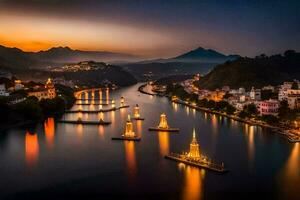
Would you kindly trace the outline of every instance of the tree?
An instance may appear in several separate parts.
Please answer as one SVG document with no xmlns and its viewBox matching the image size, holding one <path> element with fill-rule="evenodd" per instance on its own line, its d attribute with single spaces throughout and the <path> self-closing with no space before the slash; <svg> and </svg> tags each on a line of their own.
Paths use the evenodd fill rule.
<svg viewBox="0 0 300 200">
<path fill-rule="evenodd" d="M 291 87 L 291 89 L 296 90 L 300 89 L 298 87 L 298 83 L 295 81 L 294 81 Z"/>
</svg>

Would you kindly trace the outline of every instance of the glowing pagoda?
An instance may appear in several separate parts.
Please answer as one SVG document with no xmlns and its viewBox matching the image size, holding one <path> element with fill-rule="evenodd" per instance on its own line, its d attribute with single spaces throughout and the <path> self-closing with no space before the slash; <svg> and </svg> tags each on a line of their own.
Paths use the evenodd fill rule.
<svg viewBox="0 0 300 200">
<path fill-rule="evenodd" d="M 189 152 L 179 154 L 177 153 L 172 153 L 168 155 L 165 156 L 165 158 L 189 165 L 214 171 L 222 173 L 229 171 L 224 167 L 224 163 L 215 163 L 213 160 L 206 156 L 200 154 L 200 150 L 199 145 L 196 139 L 195 128 L 193 131 L 193 137 L 190 146 Z"/>
<path fill-rule="evenodd" d="M 194 158 L 200 158 L 200 154 L 201 156 L 200 152 L 199 145 L 196 139 L 195 130 L 194 128 L 193 133 L 193 138 L 191 143 L 190 144 L 190 150 L 188 154 L 188 157 L 196 159 Z"/>
<path fill-rule="evenodd" d="M 115 108 L 115 101 L 113 99 L 111 102 L 111 107 L 114 108 Z"/>
<path fill-rule="evenodd" d="M 139 109 L 140 111 L 138 104 L 136 104 L 136 106 L 134 108 L 134 116 L 135 118 L 139 118 L 140 116 Z"/>
<path fill-rule="evenodd" d="M 120 106 L 123 107 L 125 104 L 125 99 L 122 95 L 120 102 Z"/>
<path fill-rule="evenodd" d="M 138 120 L 144 120 L 144 118 L 141 118 L 140 113 L 140 109 L 138 104 L 135 105 L 137 106 L 135 106 L 133 111 L 134 115 L 133 119 Z"/>
<path fill-rule="evenodd" d="M 180 130 L 177 128 L 170 128 L 168 124 L 166 114 L 164 113 L 163 112 L 160 116 L 160 121 L 158 126 L 156 127 L 150 127 L 149 130 L 152 131 L 160 131 L 173 132 L 177 132 Z"/>
<path fill-rule="evenodd" d="M 99 121 L 104 121 L 104 116 L 103 112 L 100 112 L 99 117 Z"/>
<path fill-rule="evenodd" d="M 125 134 L 124 132 L 123 136 L 128 137 L 135 137 L 135 134 L 133 130 L 133 125 L 131 121 L 130 115 L 128 115 L 128 117 L 125 128 Z"/>
<path fill-rule="evenodd" d="M 165 113 L 162 113 L 160 117 L 160 121 L 158 127 L 158 128 L 167 129 L 169 128 L 167 121 L 167 118 Z"/>
<path fill-rule="evenodd" d="M 141 139 L 140 137 L 136 136 L 135 132 L 133 130 L 133 125 L 131 120 L 130 115 L 128 115 L 128 119 L 127 119 L 125 127 L 125 132 L 120 136 L 122 137 L 112 137 L 112 140 L 125 140 L 136 141 L 140 141 Z"/>
</svg>

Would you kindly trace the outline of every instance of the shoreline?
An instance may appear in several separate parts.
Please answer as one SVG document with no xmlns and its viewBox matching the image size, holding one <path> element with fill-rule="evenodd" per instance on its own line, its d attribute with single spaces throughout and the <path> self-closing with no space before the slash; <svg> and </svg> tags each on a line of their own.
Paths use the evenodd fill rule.
<svg viewBox="0 0 300 200">
<path fill-rule="evenodd" d="M 218 115 L 229 118 L 230 119 L 247 124 L 251 126 L 259 126 L 263 128 L 267 128 L 270 129 L 281 136 L 285 137 L 289 142 L 294 143 L 300 142 L 300 136 L 298 136 L 290 132 L 290 130 L 287 130 L 279 127 L 261 123 L 256 121 L 243 119 L 236 116 L 228 115 L 228 114 L 217 111 L 214 111 L 204 107 L 200 107 L 198 106 L 192 105 L 181 100 L 169 100 L 173 103 L 175 103 L 187 106 L 187 107 L 195 109 L 195 110 Z M 145 91 L 142 89 L 148 84 L 142 84 L 138 89 L 139 92 L 153 96 L 161 96 L 163 95 L 152 94 Z M 166 94 L 164 97 L 168 97 Z"/>
</svg>

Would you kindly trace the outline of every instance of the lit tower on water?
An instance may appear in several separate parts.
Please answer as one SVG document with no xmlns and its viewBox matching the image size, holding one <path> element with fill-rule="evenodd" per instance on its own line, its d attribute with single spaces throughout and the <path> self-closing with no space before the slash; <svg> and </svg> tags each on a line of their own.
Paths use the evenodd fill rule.
<svg viewBox="0 0 300 200">
<path fill-rule="evenodd" d="M 125 104 L 125 99 L 122 95 L 120 102 L 120 106 L 123 107 Z"/>
<path fill-rule="evenodd" d="M 140 118 L 140 111 L 139 113 L 140 109 L 138 104 L 136 104 L 136 106 L 134 108 L 134 117 L 136 118 Z"/>
<path fill-rule="evenodd" d="M 115 101 L 113 99 L 111 102 L 111 107 L 114 108 L 115 108 Z"/>
<path fill-rule="evenodd" d="M 128 115 L 128 118 L 126 123 L 125 132 L 123 136 L 128 137 L 135 137 L 135 132 L 133 130 L 133 125 L 131 121 L 130 115 Z"/>
<path fill-rule="evenodd" d="M 188 154 L 189 157 L 194 158 L 200 158 L 200 150 L 199 145 L 196 139 L 195 128 L 193 131 L 193 138 L 191 143 L 190 144 L 190 150 Z"/>
<path fill-rule="evenodd" d="M 169 127 L 167 121 L 166 114 L 164 113 L 162 113 L 160 117 L 160 121 L 158 127 L 159 128 L 168 129 Z"/>
</svg>

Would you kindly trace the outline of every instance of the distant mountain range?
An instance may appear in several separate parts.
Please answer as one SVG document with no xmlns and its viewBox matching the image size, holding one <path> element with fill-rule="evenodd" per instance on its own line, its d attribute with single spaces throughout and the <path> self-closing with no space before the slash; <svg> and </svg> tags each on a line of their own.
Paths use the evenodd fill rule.
<svg viewBox="0 0 300 200">
<path fill-rule="evenodd" d="M 229 60 L 234 60 L 240 57 L 239 55 L 226 55 L 211 49 L 207 49 L 200 47 L 198 47 L 198 48 L 174 57 L 163 59 L 158 59 L 139 61 L 138 63 L 144 64 L 147 63 L 159 63 L 180 62 L 199 63 L 223 63 Z"/>
<path fill-rule="evenodd" d="M 211 49 L 205 49 L 201 47 L 198 47 L 198 48 L 183 54 L 173 58 L 171 58 L 172 60 L 187 61 L 192 61 L 213 62 L 224 62 L 224 61 L 237 59 L 237 58 L 241 56 L 237 55 L 229 55 L 227 56 L 221 53 Z"/>
<path fill-rule="evenodd" d="M 300 54 L 292 50 L 284 52 L 284 55 L 274 55 L 269 57 L 264 55 L 258 56 L 254 58 L 240 58 L 236 60 L 232 61 L 228 61 L 215 67 L 211 72 L 206 75 L 197 83 L 200 88 L 211 89 L 221 88 L 223 86 L 227 85 L 233 88 L 245 87 L 245 88 L 249 89 L 253 86 L 256 87 L 260 87 L 271 84 L 272 85 L 277 85 L 281 84 L 285 81 L 291 81 L 294 79 L 300 79 Z"/>
<path fill-rule="evenodd" d="M 74 50 L 68 47 L 55 47 L 45 51 L 33 52 L 26 52 L 21 50 L 17 48 L 11 48 L 5 47 L 0 45 L 0 67 L 4 68 L 13 69 L 43 68 L 49 66 L 61 65 L 61 64 L 77 62 L 89 60 L 105 62 L 117 61 L 120 60 L 130 62 L 139 60 L 139 58 L 135 56 L 127 54 L 117 53 L 102 51 L 90 51 Z"/>
<path fill-rule="evenodd" d="M 196 73 L 205 74 L 218 64 L 223 63 L 227 61 L 231 61 L 239 58 L 241 56 L 235 55 L 231 55 L 227 56 L 223 54 L 216 51 L 209 49 L 205 49 L 201 47 L 196 49 L 178 56 L 172 58 L 164 59 L 146 60 L 134 63 L 127 63 L 122 65 L 127 68 L 127 70 L 134 74 L 136 78 L 140 80 L 149 79 L 157 79 L 171 75 L 194 74 Z"/>
</svg>

